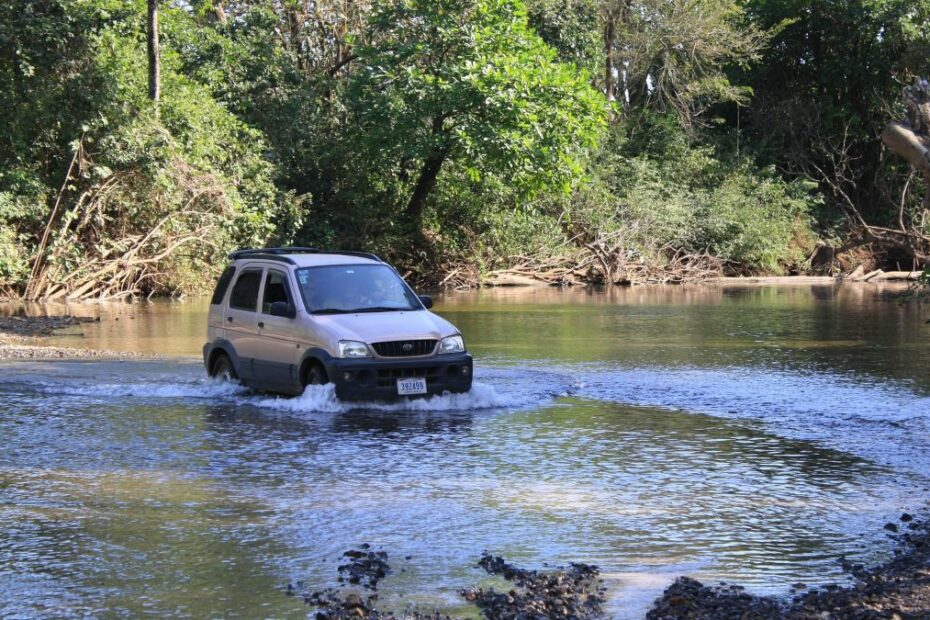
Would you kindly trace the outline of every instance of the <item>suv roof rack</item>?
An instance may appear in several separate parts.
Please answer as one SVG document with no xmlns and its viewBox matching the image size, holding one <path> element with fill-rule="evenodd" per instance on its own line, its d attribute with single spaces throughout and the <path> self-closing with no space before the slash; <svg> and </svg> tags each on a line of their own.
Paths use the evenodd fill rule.
<svg viewBox="0 0 930 620">
<path fill-rule="evenodd" d="M 372 253 L 355 251 L 337 250 L 324 250 L 312 247 L 274 247 L 272 248 L 260 248 L 256 249 L 252 248 L 240 249 L 232 252 L 228 255 L 229 259 L 234 260 L 247 257 L 270 260 L 275 260 L 292 264 L 296 264 L 287 254 L 331 254 L 353 256 L 370 259 L 379 262 L 384 262 L 380 257 Z"/>
</svg>

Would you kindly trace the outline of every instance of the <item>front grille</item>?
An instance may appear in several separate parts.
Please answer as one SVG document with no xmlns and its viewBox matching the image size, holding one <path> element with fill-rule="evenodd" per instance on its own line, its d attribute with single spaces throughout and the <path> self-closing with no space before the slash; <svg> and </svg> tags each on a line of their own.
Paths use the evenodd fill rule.
<svg viewBox="0 0 930 620">
<path fill-rule="evenodd" d="M 415 367 L 388 369 L 377 369 L 377 379 L 378 385 L 383 387 L 395 384 L 397 379 L 417 377 L 422 377 L 428 380 L 438 377 L 440 368 L 436 366 L 429 366 L 425 367 Z"/>
<path fill-rule="evenodd" d="M 421 340 L 408 340 L 381 342 L 372 345 L 379 356 L 384 357 L 398 357 L 421 356 L 430 354 L 434 351 L 437 341 L 432 339 L 425 339 Z"/>
</svg>

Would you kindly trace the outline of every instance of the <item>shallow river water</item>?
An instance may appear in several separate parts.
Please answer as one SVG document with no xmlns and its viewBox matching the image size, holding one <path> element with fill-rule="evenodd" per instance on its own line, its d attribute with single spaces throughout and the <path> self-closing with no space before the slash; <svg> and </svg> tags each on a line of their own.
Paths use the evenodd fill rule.
<svg viewBox="0 0 930 620">
<path fill-rule="evenodd" d="M 381 583 L 381 605 L 398 610 L 409 603 L 475 617 L 456 592 L 488 579 L 475 564 L 484 549 L 530 568 L 579 561 L 598 564 L 605 575 L 612 617 L 637 618 L 675 575 L 739 582 L 755 592 L 783 594 L 797 581 L 815 585 L 843 579 L 839 557 L 875 563 L 893 548 L 881 525 L 925 506 L 930 475 L 930 308 L 890 300 L 878 286 L 650 288 L 607 291 L 504 290 L 442 295 L 435 310 L 460 327 L 476 360 L 476 386 L 471 394 L 390 405 L 343 405 L 320 387 L 292 400 L 259 395 L 207 380 L 199 358 L 206 313 L 205 301 L 28 308 L 29 312 L 71 313 L 102 317 L 53 340 L 53 344 L 162 354 L 158 360 L 0 363 L 0 617 L 74 616 L 305 617 L 310 609 L 284 593 L 287 583 L 303 580 L 311 587 L 335 585 L 340 554 L 365 542 L 388 552 L 394 572 Z"/>
</svg>

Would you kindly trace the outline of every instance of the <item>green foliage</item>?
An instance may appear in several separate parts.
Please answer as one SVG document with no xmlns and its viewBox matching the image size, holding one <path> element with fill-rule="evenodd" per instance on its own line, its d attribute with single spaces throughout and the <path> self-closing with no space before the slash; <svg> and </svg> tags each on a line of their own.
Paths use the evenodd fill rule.
<svg viewBox="0 0 930 620">
<path fill-rule="evenodd" d="M 501 269 L 516 255 L 566 255 L 586 239 L 618 239 L 631 257 L 660 264 L 674 250 L 713 254 L 732 272 L 801 270 L 818 233 L 839 243 L 845 217 L 835 206 L 844 191 L 865 215 L 878 219 L 895 217 L 908 167 L 884 155 L 876 138 L 896 100 L 900 84 L 930 72 L 930 0 L 803 1 L 799 0 L 427 0 L 282 2 L 161 2 L 162 100 L 158 116 L 147 97 L 144 0 L 14 0 L 0 5 L 0 288 L 22 291 L 36 260 L 44 267 L 48 290 L 91 275 L 124 256 L 152 259 L 132 277 L 139 292 L 199 289 L 230 247 L 276 240 L 379 251 L 421 277 L 463 267 Z M 916 215 L 923 186 L 913 183 L 906 213 Z M 38 245 L 49 222 L 49 244 Z"/>
<path fill-rule="evenodd" d="M 733 0 L 640 0 L 633 7 L 622 29 L 618 43 L 629 51 L 620 56 L 626 61 L 629 78 L 626 85 L 635 103 L 649 106 L 652 110 L 676 112 L 680 122 L 687 127 L 701 121 L 701 117 L 711 105 L 722 102 L 748 103 L 753 89 L 733 82 L 727 70 L 749 67 L 758 59 L 770 35 L 744 19 L 744 3 Z"/>
<path fill-rule="evenodd" d="M 597 74 L 603 65 L 602 54 L 603 44 L 600 29 L 601 11 L 605 2 L 601 0 L 528 0 L 526 4 L 530 25 L 546 44 L 552 47 L 563 61 L 571 62 L 586 69 L 593 74 Z"/>
<path fill-rule="evenodd" d="M 144 2 L 114 0 L 107 2 L 52 4 L 55 19 L 32 25 L 30 44 L 41 51 L 0 73 L 13 87 L 6 94 L 16 102 L 0 119 L 0 132 L 16 141 L 2 154 L 9 171 L 0 177 L 0 223 L 4 224 L 3 247 L 15 242 L 20 248 L 18 263 L 1 258 L 0 270 L 11 281 L 24 277 L 24 256 L 39 251 L 36 245 L 47 221 L 52 223 L 52 235 L 43 256 L 50 289 L 57 283 L 75 282 L 101 268 L 110 257 L 153 262 L 154 270 L 140 270 L 132 290 L 178 291 L 202 287 L 197 274 L 214 268 L 229 246 L 260 244 L 274 232 L 273 220 L 284 200 L 272 181 L 273 167 L 264 157 L 262 135 L 239 120 L 214 99 L 209 90 L 181 73 L 179 56 L 171 46 L 175 29 L 183 31 L 192 19 L 182 11 L 163 10 L 162 101 L 158 119 L 147 96 L 143 20 Z M 82 57 L 72 58 L 59 41 L 80 46 Z M 46 65 L 41 73 L 28 68 L 39 62 Z M 70 177 L 58 194 L 73 158 Z M 6 39 L 7 46 L 20 46 L 16 39 Z M 20 9 L 36 8 L 25 0 Z"/>
<path fill-rule="evenodd" d="M 843 191 L 867 220 L 877 224 L 892 223 L 910 168 L 896 157 L 888 157 L 878 140 L 881 129 L 896 113 L 902 85 L 930 72 L 930 3 L 925 0 L 867 0 L 827 2 L 800 0 L 753 0 L 746 3 L 746 17 L 761 28 L 780 27 L 759 61 L 739 75 L 755 92 L 753 103 L 741 116 L 746 138 L 761 160 L 774 163 L 793 176 L 808 178 L 821 183 L 833 203 L 848 206 Z M 736 121 L 731 112 L 728 122 Z"/>
<path fill-rule="evenodd" d="M 731 271 L 759 271 L 780 273 L 801 263 L 813 246 L 810 214 L 819 201 L 810 183 L 784 181 L 771 169 L 759 169 L 748 161 L 738 162 L 716 154 L 712 146 L 689 145 L 685 134 L 672 117 L 642 118 L 632 137 L 620 128 L 598 158 L 596 181 L 569 207 L 574 221 L 585 229 L 600 231 L 602 235 L 624 235 L 630 249 L 653 260 L 661 260 L 661 250 L 680 249 L 697 253 L 707 252 L 727 262 Z"/>
<path fill-rule="evenodd" d="M 348 89 L 347 103 L 357 124 L 359 144 L 379 160 L 417 169 L 434 158 L 458 161 L 471 179 L 476 181 L 489 171 L 506 178 L 527 197 L 543 191 L 566 191 L 583 172 L 582 153 L 594 145 L 604 125 L 605 106 L 601 98 L 587 83 L 587 76 L 575 67 L 557 62 L 554 51 L 527 27 L 526 11 L 518 0 L 408 0 L 380 8 L 370 20 L 379 42 L 357 48 L 359 67 Z"/>
</svg>

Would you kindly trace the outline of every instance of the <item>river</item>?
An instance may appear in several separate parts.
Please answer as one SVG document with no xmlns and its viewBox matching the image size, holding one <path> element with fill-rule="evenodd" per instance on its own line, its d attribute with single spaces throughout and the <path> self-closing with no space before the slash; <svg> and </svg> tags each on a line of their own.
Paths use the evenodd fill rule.
<svg viewBox="0 0 930 620">
<path fill-rule="evenodd" d="M 29 312 L 69 313 L 101 317 L 51 339 L 53 344 L 159 354 L 161 359 L 106 361 L 0 362 L 0 617 L 78 616 L 305 617 L 309 611 L 299 598 L 284 596 L 286 584 L 302 580 L 310 587 L 335 586 L 340 553 L 364 543 L 388 552 L 393 572 L 381 583 L 380 606 L 393 610 L 412 604 L 477 617 L 456 592 L 489 579 L 474 565 L 484 549 L 527 567 L 589 561 L 603 570 L 611 617 L 638 618 L 675 575 L 738 582 L 754 592 L 785 594 L 795 581 L 815 585 L 844 580 L 839 558 L 871 563 L 887 557 L 893 546 L 882 526 L 906 511 L 922 511 L 930 483 L 930 308 L 897 302 L 879 285 L 760 287 L 659 287 L 603 290 L 507 289 L 439 295 L 435 311 L 459 326 L 476 361 L 476 386 L 471 394 L 389 405 L 343 405 L 323 387 L 291 400 L 260 395 L 207 380 L 200 359 L 207 307 L 205 300 L 28 308 Z"/>
</svg>

